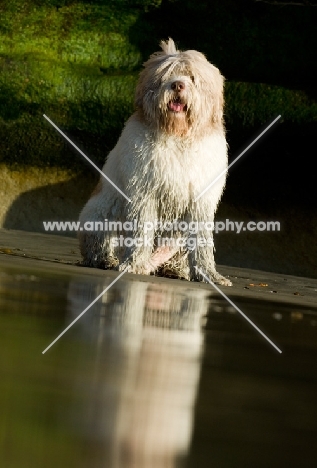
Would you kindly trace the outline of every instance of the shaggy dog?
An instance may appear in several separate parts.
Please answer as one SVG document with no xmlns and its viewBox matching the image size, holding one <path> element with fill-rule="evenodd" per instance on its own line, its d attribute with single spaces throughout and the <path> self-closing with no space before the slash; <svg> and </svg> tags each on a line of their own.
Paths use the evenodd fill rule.
<svg viewBox="0 0 317 468">
<path fill-rule="evenodd" d="M 153 54 L 145 64 L 137 85 L 135 101 L 137 111 L 128 120 L 115 148 L 111 151 L 103 168 L 103 173 L 128 197 L 129 201 L 112 185 L 103 176 L 80 216 L 81 226 L 87 223 L 79 236 L 84 265 L 99 268 L 125 270 L 138 274 L 155 274 L 194 280 L 204 280 L 198 269 L 213 281 L 225 285 L 231 285 L 230 281 L 219 274 L 215 266 L 211 228 L 216 210 L 224 188 L 227 163 L 227 147 L 223 122 L 223 78 L 218 69 L 209 62 L 202 53 L 193 50 L 177 51 L 173 39 L 161 43 L 162 51 Z M 200 199 L 194 199 L 223 172 L 224 173 Z M 100 231 L 90 226 L 97 221 L 106 228 Z"/>
</svg>

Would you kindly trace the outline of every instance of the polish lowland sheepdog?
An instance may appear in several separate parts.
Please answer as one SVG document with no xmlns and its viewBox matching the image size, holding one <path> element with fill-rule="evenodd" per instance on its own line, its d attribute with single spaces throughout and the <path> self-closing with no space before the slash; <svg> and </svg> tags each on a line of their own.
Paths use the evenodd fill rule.
<svg viewBox="0 0 317 468">
<path fill-rule="evenodd" d="M 193 280 L 204 280 L 202 273 L 215 282 L 225 285 L 231 285 L 230 281 L 216 271 L 211 228 L 216 210 L 225 185 L 227 162 L 227 147 L 223 122 L 223 78 L 218 69 L 209 62 L 202 53 L 193 50 L 177 51 L 173 40 L 161 41 L 162 51 L 153 54 L 145 64 L 137 85 L 135 98 L 136 112 L 129 118 L 115 147 L 110 153 L 102 170 L 115 186 L 102 177 L 80 216 L 81 226 L 85 226 L 80 233 L 80 245 L 84 265 L 99 268 L 123 270 L 138 274 L 154 274 Z M 214 184 L 199 198 L 200 193 L 216 180 Z"/>
</svg>

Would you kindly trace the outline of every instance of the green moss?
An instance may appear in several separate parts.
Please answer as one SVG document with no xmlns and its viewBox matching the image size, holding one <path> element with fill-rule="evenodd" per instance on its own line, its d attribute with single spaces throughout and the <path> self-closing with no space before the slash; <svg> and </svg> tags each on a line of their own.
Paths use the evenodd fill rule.
<svg viewBox="0 0 317 468">
<path fill-rule="evenodd" d="M 262 124 L 281 114 L 284 121 L 300 124 L 305 124 L 317 122 L 317 102 L 313 99 L 309 97 L 305 91 L 297 90 L 292 90 L 281 87 L 258 83 L 228 82 L 226 85 L 226 119 L 229 125 L 240 127 L 250 127 Z"/>
<path fill-rule="evenodd" d="M 0 6 L 0 160 L 13 164 L 51 165 L 73 167 L 75 161 L 81 164 L 58 133 L 43 118 L 44 113 L 73 138 L 101 166 L 108 151 L 113 147 L 125 121 L 133 110 L 134 89 L 143 57 L 138 45 L 156 39 L 150 36 L 153 19 L 158 11 L 156 21 L 160 22 L 160 8 L 149 16 L 143 17 L 144 11 L 160 5 L 160 0 L 73 1 L 61 0 L 6 0 Z M 284 121 L 305 125 L 316 121 L 316 101 L 305 92 L 265 84 L 228 81 L 226 85 L 226 120 L 228 128 L 238 130 L 261 125 L 279 114 L 283 116 Z M 202 17 L 199 8 L 206 9 L 210 3 L 202 2 L 199 7 L 188 1 L 184 7 L 185 11 L 189 3 L 193 11 L 193 18 Z M 166 17 L 166 6 L 174 4 L 167 2 L 161 9 Z M 207 53 L 211 43 L 205 47 L 196 46 Z M 215 13 L 222 14 L 219 4 Z M 245 18 L 244 29 L 250 20 Z M 250 32 L 257 28 L 249 25 Z"/>
<path fill-rule="evenodd" d="M 111 67 L 118 68 L 123 67 L 127 69 L 138 65 L 141 59 L 139 50 L 129 42 L 129 30 L 135 23 L 139 16 L 139 11 L 135 9 L 129 9 L 124 12 L 111 6 L 77 3 L 58 9 L 45 6 L 30 8 L 30 3 L 24 3 L 17 10 L 13 17 L 11 9 L 7 8 L 2 13 L 0 21 L 0 54 L 15 56 L 24 56 L 30 54 L 37 54 L 60 63 L 69 63 L 96 65 L 106 68 Z"/>
<path fill-rule="evenodd" d="M 141 56 L 138 48 L 129 43 L 129 31 L 140 15 L 140 5 L 124 11 L 112 2 L 105 4 L 89 4 L 82 2 L 22 2 L 13 0 L 0 5 L 0 160 L 15 164 L 21 162 L 28 164 L 73 166 L 73 155 L 63 140 L 43 118 L 44 113 L 81 142 L 82 138 L 91 143 L 90 153 L 101 163 L 106 153 L 115 142 L 127 114 L 131 113 L 136 78 L 134 70 L 140 66 Z"/>
</svg>

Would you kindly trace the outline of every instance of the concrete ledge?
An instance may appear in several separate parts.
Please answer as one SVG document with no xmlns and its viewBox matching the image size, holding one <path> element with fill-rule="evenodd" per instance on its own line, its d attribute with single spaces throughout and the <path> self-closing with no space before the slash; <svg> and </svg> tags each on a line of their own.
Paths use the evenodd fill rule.
<svg viewBox="0 0 317 468">
<path fill-rule="evenodd" d="M 87 278 L 102 277 L 109 277 L 114 278 L 117 274 L 116 272 L 87 268 L 78 266 L 81 259 L 77 239 L 44 234 L 5 230 L 0 230 L 0 259 L 2 267 L 17 269 L 37 269 L 43 273 L 81 275 Z M 258 300 L 292 304 L 296 313 L 298 307 L 307 307 L 317 314 L 317 283 L 314 279 L 274 273 L 243 268 L 237 268 L 219 265 L 219 271 L 226 276 L 229 276 L 233 283 L 233 287 L 220 287 L 231 299 Z M 167 283 L 173 282 L 174 287 L 188 288 L 201 288 L 209 290 L 211 295 L 218 295 L 211 285 L 200 283 L 189 283 L 185 281 L 149 276 L 127 274 L 130 280 L 146 282 Z"/>
</svg>

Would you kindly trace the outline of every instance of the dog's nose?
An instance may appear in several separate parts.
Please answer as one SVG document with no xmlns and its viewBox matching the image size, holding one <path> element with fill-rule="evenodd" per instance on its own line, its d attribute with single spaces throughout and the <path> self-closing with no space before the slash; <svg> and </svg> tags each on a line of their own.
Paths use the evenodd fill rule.
<svg viewBox="0 0 317 468">
<path fill-rule="evenodd" d="M 181 81 L 174 81 L 171 85 L 171 87 L 173 91 L 177 91 L 179 92 L 185 89 L 185 83 Z"/>
</svg>

